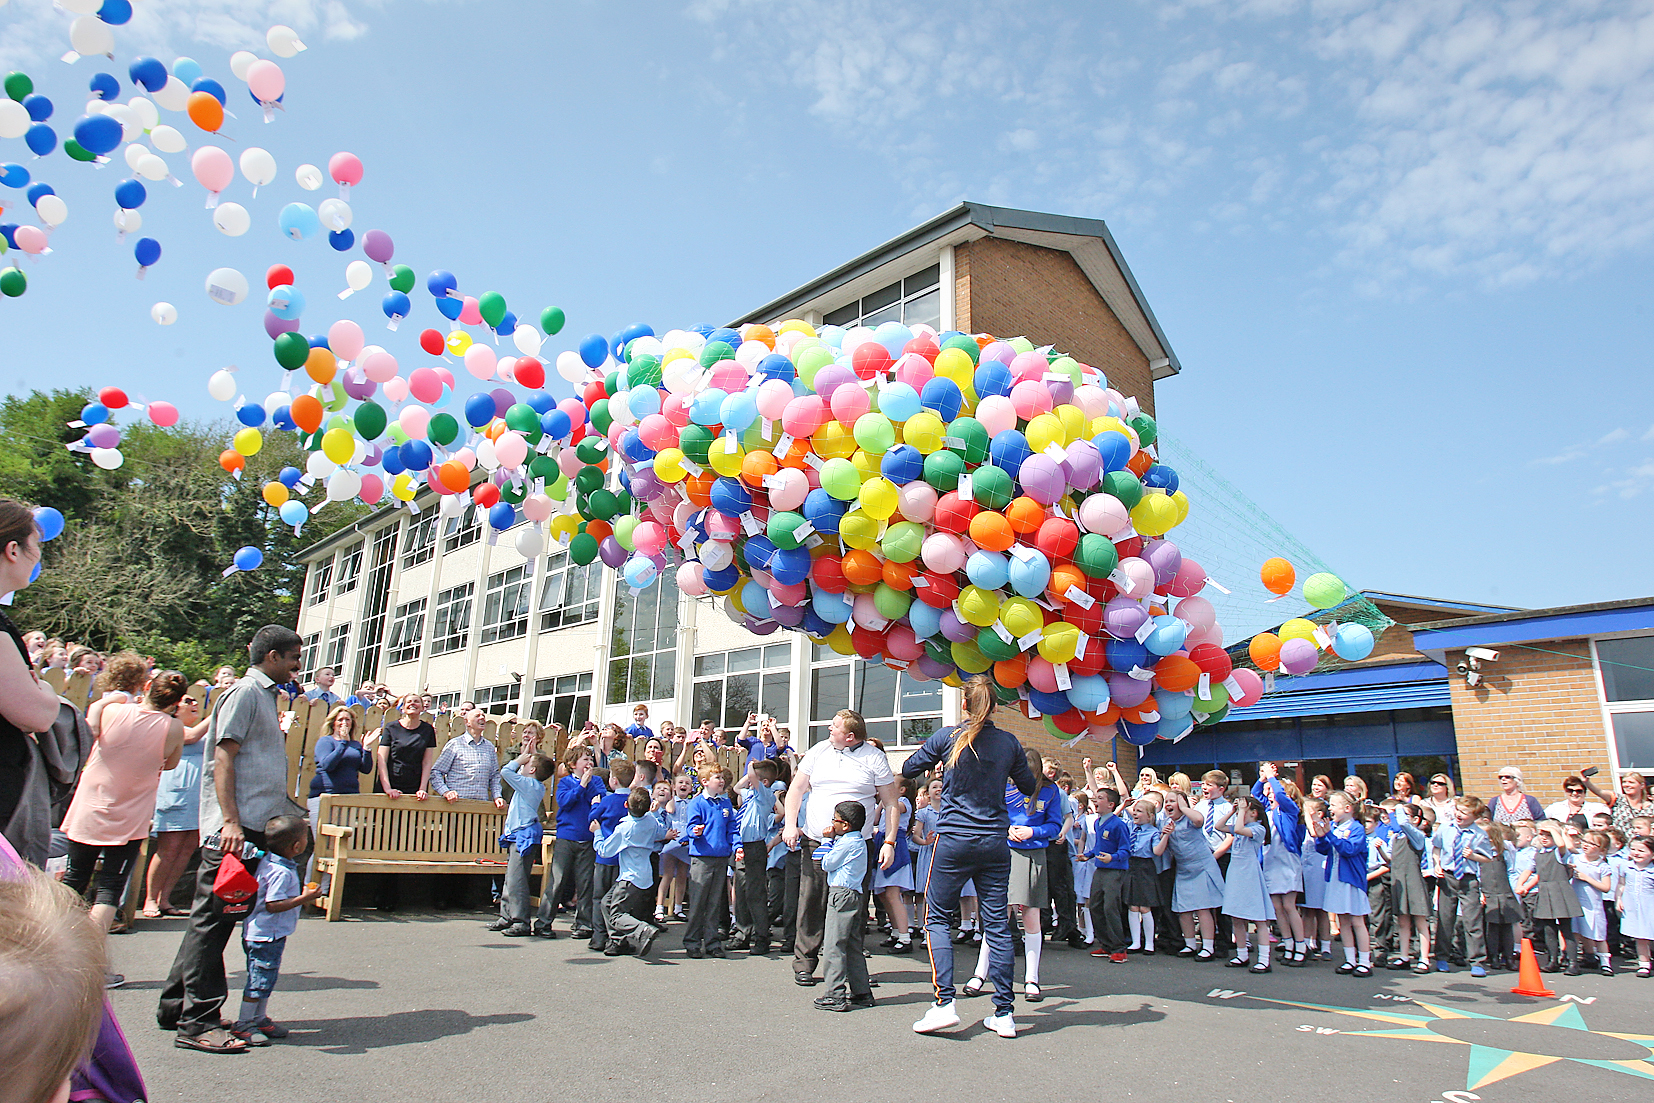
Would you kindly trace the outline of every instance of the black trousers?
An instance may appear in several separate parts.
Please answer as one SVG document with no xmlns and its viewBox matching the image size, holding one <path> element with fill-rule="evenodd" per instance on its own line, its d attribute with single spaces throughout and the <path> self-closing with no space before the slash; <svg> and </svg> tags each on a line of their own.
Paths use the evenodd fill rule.
<svg viewBox="0 0 1654 1103">
<path fill-rule="evenodd" d="M 1052 940 L 1067 939 L 1076 932 L 1077 915 L 1075 890 L 1068 846 L 1065 841 L 1049 844 L 1046 851 L 1046 872 L 1051 902 L 1051 908 L 1047 912 L 1054 912 L 1053 922 L 1046 925 Z"/>
<path fill-rule="evenodd" d="M 156 1020 L 163 1029 L 174 1029 L 194 1036 L 218 1027 L 227 989 L 223 955 L 226 946 L 254 905 L 255 898 L 229 905 L 212 893 L 222 856 L 215 847 L 202 847 L 195 897 L 183 939 L 159 1001 Z M 268 845 L 262 832 L 245 830 L 247 841 L 262 850 Z M 261 859 L 243 859 L 250 872 L 256 874 Z"/>
<path fill-rule="evenodd" d="M 94 904 L 119 907 L 124 897 L 134 861 L 142 844 L 142 839 L 115 845 L 84 844 L 68 840 L 68 867 L 64 877 L 65 885 Z M 97 867 L 101 855 L 103 865 Z"/>
<path fill-rule="evenodd" d="M 587 898 L 590 902 L 590 911 L 584 920 L 592 929 L 588 947 L 596 952 L 606 948 L 609 939 L 605 899 L 618 881 L 619 869 L 618 863 L 614 864 L 597 863 L 595 859 Z"/>
<path fill-rule="evenodd" d="M 828 897 L 827 877 L 821 862 L 815 860 L 814 855 L 820 844 L 806 836 L 801 840 L 799 893 L 794 936 L 794 972 L 813 973 L 818 963 L 824 939 Z M 878 849 L 868 841 L 869 859 L 862 889 L 864 898 L 870 890 L 878 855 Z M 859 931 L 857 949 L 861 948 Z"/>
<path fill-rule="evenodd" d="M 782 929 L 782 941 L 784 946 L 790 948 L 795 942 L 801 885 L 802 848 L 795 850 L 789 851 L 782 869 L 783 882 L 781 906 L 782 912 L 780 924 Z"/>
<path fill-rule="evenodd" d="M 734 882 L 735 898 L 735 925 L 738 932 L 752 948 L 768 948 L 771 936 L 768 891 L 768 853 L 763 841 L 740 844 L 739 851 L 742 856 L 735 868 Z"/>
</svg>

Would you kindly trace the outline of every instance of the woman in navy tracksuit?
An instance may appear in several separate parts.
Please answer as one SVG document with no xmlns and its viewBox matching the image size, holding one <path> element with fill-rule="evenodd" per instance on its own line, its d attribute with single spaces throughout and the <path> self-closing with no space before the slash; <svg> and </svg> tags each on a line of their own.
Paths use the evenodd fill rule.
<svg viewBox="0 0 1654 1103">
<path fill-rule="evenodd" d="M 924 1034 L 959 1024 L 954 1004 L 953 959 L 948 917 L 957 908 L 962 885 L 974 880 L 985 938 L 990 951 L 989 974 L 994 986 L 995 1011 L 984 1023 L 1003 1037 L 1015 1037 L 1012 942 L 1008 913 L 1008 885 L 1011 867 L 1006 782 L 1033 798 L 1040 789 L 1025 752 L 1014 736 L 990 723 L 995 701 L 992 681 L 979 674 L 965 688 L 966 722 L 935 734 L 902 765 L 903 775 L 914 778 L 939 765 L 944 769 L 938 835 L 925 892 L 927 938 L 934 976 L 935 1003 L 913 1029 Z"/>
</svg>

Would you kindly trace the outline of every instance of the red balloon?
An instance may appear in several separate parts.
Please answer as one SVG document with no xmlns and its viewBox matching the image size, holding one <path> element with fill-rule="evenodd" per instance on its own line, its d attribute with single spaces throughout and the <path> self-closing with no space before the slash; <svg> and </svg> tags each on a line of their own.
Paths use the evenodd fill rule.
<svg viewBox="0 0 1654 1103">
<path fill-rule="evenodd" d="M 1145 540 L 1140 536 L 1133 536 L 1126 540 L 1115 544 L 1118 558 L 1122 560 L 1127 558 L 1138 557 L 1143 549 Z"/>
<path fill-rule="evenodd" d="M 1104 603 L 1098 600 L 1089 610 L 1082 608 L 1077 604 L 1071 603 L 1064 608 L 1063 613 L 1064 619 L 1089 635 L 1096 636 L 1103 631 L 1104 617 Z"/>
<path fill-rule="evenodd" d="M 582 393 L 582 402 L 589 409 L 593 407 L 596 402 L 608 396 L 602 380 L 594 380 L 586 385 Z"/>
<path fill-rule="evenodd" d="M 810 573 L 812 582 L 817 588 L 833 594 L 843 594 L 848 584 L 844 574 L 840 557 L 829 554 L 816 558 L 812 564 Z"/>
<path fill-rule="evenodd" d="M 1038 531 L 1035 542 L 1038 549 L 1054 562 L 1058 560 L 1066 560 L 1076 548 L 1079 540 L 1078 527 L 1071 521 L 1062 517 L 1051 517 L 1044 521 Z"/>
<path fill-rule="evenodd" d="M 1213 681 L 1221 681 L 1227 678 L 1232 671 L 1232 660 L 1225 650 L 1213 644 L 1206 643 L 1195 646 L 1187 655 L 1202 671 L 1210 676 Z"/>
<path fill-rule="evenodd" d="M 852 354 L 852 366 L 857 377 L 864 380 L 871 379 L 878 373 L 888 371 L 893 362 L 889 352 L 884 346 L 876 341 L 869 340 L 857 347 Z"/>
<path fill-rule="evenodd" d="M 926 570 L 921 575 L 927 585 L 919 586 L 916 578 L 914 589 L 915 594 L 921 602 L 935 608 L 948 608 L 959 595 L 960 587 L 952 575 Z"/>
<path fill-rule="evenodd" d="M 907 343 L 902 350 L 904 355 L 911 353 L 920 355 L 933 364 L 940 352 L 939 346 L 932 340 L 928 338 L 914 338 Z"/>
<path fill-rule="evenodd" d="M 1067 711 L 1050 717 L 1053 726 L 1066 734 L 1077 735 L 1086 729 L 1088 722 L 1085 717 L 1079 710 L 1071 708 Z"/>
<path fill-rule="evenodd" d="M 99 403 L 111 410 L 125 408 L 129 403 L 128 395 L 121 389 L 113 386 L 102 388 L 99 392 Z"/>
<path fill-rule="evenodd" d="M 955 491 L 949 491 L 941 496 L 935 509 L 933 521 L 934 528 L 938 531 L 962 535 L 967 532 L 970 522 L 981 510 L 972 498 L 963 498 Z"/>
<path fill-rule="evenodd" d="M 858 626 L 851 631 L 851 639 L 857 653 L 861 658 L 870 658 L 874 655 L 883 654 L 887 644 L 885 632 L 876 632 L 865 627 Z"/>
<path fill-rule="evenodd" d="M 445 349 L 445 339 L 442 333 L 432 327 L 422 331 L 419 338 L 421 348 L 429 354 L 435 356 L 441 355 Z"/>
<path fill-rule="evenodd" d="M 1068 666 L 1071 674 L 1092 675 L 1103 673 L 1106 665 L 1106 648 L 1094 640 L 1088 644 L 1085 656 L 1070 660 Z M 1064 613 L 1071 623 L 1075 623 L 1071 610 Z M 1093 635 L 1088 629 L 1082 629 Z"/>
<path fill-rule="evenodd" d="M 268 268 L 266 276 L 267 288 L 271 289 L 285 285 L 292 285 L 297 281 L 293 271 L 289 266 L 282 264 L 276 264 Z"/>
<path fill-rule="evenodd" d="M 545 384 L 545 370 L 543 364 L 536 358 L 530 356 L 517 359 L 513 372 L 518 384 L 531 389 L 540 389 Z"/>
<path fill-rule="evenodd" d="M 488 509 L 499 502 L 500 494 L 498 486 L 490 482 L 482 482 L 472 492 L 473 501 L 479 509 Z"/>
</svg>

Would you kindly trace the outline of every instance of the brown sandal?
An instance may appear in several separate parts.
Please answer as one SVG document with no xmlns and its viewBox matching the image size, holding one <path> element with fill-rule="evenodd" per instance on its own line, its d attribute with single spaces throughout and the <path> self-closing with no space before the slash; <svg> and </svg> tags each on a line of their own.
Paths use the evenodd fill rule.
<svg viewBox="0 0 1654 1103">
<path fill-rule="evenodd" d="M 249 1048 L 246 1042 L 224 1028 L 214 1028 L 197 1035 L 177 1033 L 174 1044 L 178 1048 L 195 1050 L 201 1052 L 215 1054 L 244 1053 Z"/>
</svg>

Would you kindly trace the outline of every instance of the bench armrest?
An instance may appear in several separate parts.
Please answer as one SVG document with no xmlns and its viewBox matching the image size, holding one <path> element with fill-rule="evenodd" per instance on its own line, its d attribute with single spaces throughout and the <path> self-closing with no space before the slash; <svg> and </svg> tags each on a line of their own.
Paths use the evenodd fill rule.
<svg viewBox="0 0 1654 1103">
<path fill-rule="evenodd" d="M 331 824 L 322 824 L 320 828 L 321 834 L 334 837 L 347 838 L 352 837 L 355 833 L 355 827 Z"/>
</svg>

